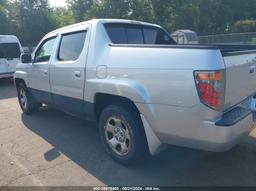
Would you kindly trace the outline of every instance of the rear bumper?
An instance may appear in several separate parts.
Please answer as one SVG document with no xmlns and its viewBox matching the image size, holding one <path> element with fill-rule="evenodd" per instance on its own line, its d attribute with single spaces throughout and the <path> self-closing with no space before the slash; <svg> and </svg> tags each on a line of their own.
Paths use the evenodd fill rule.
<svg viewBox="0 0 256 191">
<path fill-rule="evenodd" d="M 150 111 L 145 109 L 146 104 L 138 104 L 139 108 L 144 112 L 145 110 L 145 118 L 156 136 L 159 140 L 161 144 L 169 144 L 203 150 L 218 152 L 223 152 L 228 150 L 238 143 L 242 136 L 247 136 L 253 130 L 254 126 L 253 113 L 249 110 L 238 107 L 224 114 L 209 109 L 205 107 L 204 111 L 201 106 L 189 108 L 182 108 L 160 105 L 150 105 L 154 112 L 151 116 L 146 114 L 150 113 Z"/>
<path fill-rule="evenodd" d="M 249 111 L 242 111 L 238 112 L 230 111 L 230 113 L 228 114 L 224 114 L 223 117 L 215 122 L 209 121 L 204 121 L 203 125 L 205 129 L 208 133 L 212 133 L 207 135 L 208 139 L 208 141 L 203 144 L 205 146 L 201 149 L 219 152 L 227 151 L 228 150 L 237 144 L 237 143 L 242 137 L 246 136 L 253 130 L 254 126 L 253 113 Z M 214 129 L 214 131 L 211 130 Z"/>
<path fill-rule="evenodd" d="M 224 152 L 230 149 L 238 143 L 241 138 L 247 136 L 253 130 L 254 126 L 253 117 L 251 113 L 238 122 L 232 125 L 228 126 L 218 126 L 215 122 L 209 121 L 205 121 L 198 125 L 198 127 L 192 127 L 196 130 L 193 135 L 181 134 L 177 135 L 170 132 L 165 134 L 159 134 L 159 137 L 161 137 L 162 143 L 171 144 L 179 146 L 182 146 L 190 148 L 216 152 Z"/>
<path fill-rule="evenodd" d="M 11 73 L 0 73 L 0 79 L 3 78 L 10 78 L 14 76 L 14 72 L 9 72 Z"/>
</svg>

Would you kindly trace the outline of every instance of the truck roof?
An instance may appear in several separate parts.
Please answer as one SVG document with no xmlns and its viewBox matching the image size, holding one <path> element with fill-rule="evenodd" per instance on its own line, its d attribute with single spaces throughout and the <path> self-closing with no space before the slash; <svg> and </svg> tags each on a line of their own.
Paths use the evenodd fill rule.
<svg viewBox="0 0 256 191">
<path fill-rule="evenodd" d="M 46 34 L 49 35 L 53 33 L 58 33 L 58 32 L 69 28 L 76 27 L 86 24 L 90 24 L 105 23 L 120 23 L 135 24 L 148 25 L 157 27 L 161 27 L 161 26 L 154 24 L 146 22 L 138 21 L 134 20 L 120 19 L 94 19 L 90 20 L 74 24 L 63 27 L 50 32 L 50 33 Z"/>
</svg>

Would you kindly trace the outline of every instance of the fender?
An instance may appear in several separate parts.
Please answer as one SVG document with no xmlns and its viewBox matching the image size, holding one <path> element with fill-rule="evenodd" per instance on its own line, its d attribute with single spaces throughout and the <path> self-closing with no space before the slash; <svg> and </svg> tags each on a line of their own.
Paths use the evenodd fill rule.
<svg viewBox="0 0 256 191">
<path fill-rule="evenodd" d="M 125 80 L 119 79 L 90 79 L 86 81 L 85 90 L 85 100 L 93 103 L 95 94 L 99 93 L 103 93 L 113 95 L 125 97 L 131 100 L 136 103 L 151 103 L 151 99 L 150 95 L 144 87 L 144 86 L 139 83 L 135 81 L 124 79 Z"/>
<path fill-rule="evenodd" d="M 17 70 L 14 74 L 14 79 L 20 79 L 24 80 L 25 83 L 28 87 L 28 75 L 26 71 Z"/>
</svg>

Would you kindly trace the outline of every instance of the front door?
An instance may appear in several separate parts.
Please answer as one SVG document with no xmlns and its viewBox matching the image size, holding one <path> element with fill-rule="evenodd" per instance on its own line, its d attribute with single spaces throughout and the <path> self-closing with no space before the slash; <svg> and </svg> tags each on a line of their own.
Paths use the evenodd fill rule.
<svg viewBox="0 0 256 191">
<path fill-rule="evenodd" d="M 74 31 L 69 31 L 66 33 L 61 34 L 60 41 L 55 61 L 51 63 L 50 68 L 50 80 L 51 88 L 54 104 L 59 108 L 68 112 L 78 115 L 83 115 L 84 111 L 84 103 L 83 99 L 84 95 L 85 69 L 89 41 L 88 28 L 85 28 Z"/>
<path fill-rule="evenodd" d="M 51 103 L 52 101 L 50 92 L 49 75 L 49 65 L 51 61 L 52 57 L 51 55 L 52 55 L 56 37 L 52 37 L 45 40 L 40 44 L 38 49 L 36 51 L 34 57 L 32 65 L 31 63 L 29 78 L 29 87 L 32 93 L 32 94 L 37 101 L 44 103 Z"/>
</svg>

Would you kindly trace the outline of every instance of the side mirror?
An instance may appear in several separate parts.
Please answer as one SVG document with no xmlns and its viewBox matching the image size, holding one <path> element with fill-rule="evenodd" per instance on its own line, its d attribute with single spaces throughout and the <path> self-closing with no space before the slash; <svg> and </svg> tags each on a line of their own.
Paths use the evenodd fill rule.
<svg viewBox="0 0 256 191">
<path fill-rule="evenodd" d="M 22 54 L 21 57 L 21 62 L 24 63 L 32 63 L 32 56 L 29 54 Z"/>
</svg>

